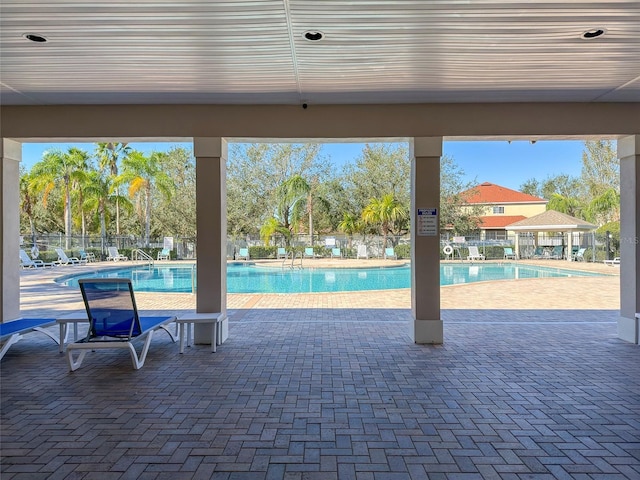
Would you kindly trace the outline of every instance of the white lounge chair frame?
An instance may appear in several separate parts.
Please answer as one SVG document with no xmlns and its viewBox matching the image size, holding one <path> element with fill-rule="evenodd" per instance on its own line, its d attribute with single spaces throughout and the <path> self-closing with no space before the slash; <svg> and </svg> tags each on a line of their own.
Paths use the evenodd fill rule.
<svg viewBox="0 0 640 480">
<path fill-rule="evenodd" d="M 1 324 L 0 329 L 0 342 L 2 346 L 0 349 L 0 359 L 2 359 L 11 346 L 20 341 L 25 334 L 36 331 L 44 334 L 51 338 L 56 344 L 60 345 L 60 339 L 51 332 L 44 329 L 55 324 L 55 319 L 41 318 L 36 319 L 19 319 L 6 322 Z"/>
<path fill-rule="evenodd" d="M 19 252 L 21 265 L 23 269 L 28 268 L 35 268 L 54 267 L 56 263 L 46 263 L 41 260 L 37 259 L 33 259 L 28 255 L 24 249 L 20 249 Z"/>
<path fill-rule="evenodd" d="M 504 259 L 511 259 L 516 260 L 518 259 L 517 255 L 513 250 L 512 248 L 508 247 L 503 247 L 504 253 Z"/>
<path fill-rule="evenodd" d="M 467 257 L 467 260 L 485 260 L 485 256 L 484 255 L 479 253 L 478 248 L 477 246 L 470 246 L 468 247 L 469 253 Z"/>
<path fill-rule="evenodd" d="M 123 260 L 124 261 L 128 260 L 128 257 L 120 254 L 117 248 L 118 247 L 113 247 L 108 247 L 108 254 L 107 261 L 111 260 L 112 261 L 116 262 L 117 261 Z"/>
<path fill-rule="evenodd" d="M 84 339 L 67 345 L 67 360 L 70 371 L 75 371 L 80 367 L 86 355 L 90 351 L 105 349 L 124 349 L 129 351 L 134 370 L 140 369 L 144 364 L 154 332 L 159 329 L 165 330 L 174 342 L 178 339 L 168 328 L 169 324 L 175 322 L 176 317 L 172 315 L 157 317 L 139 317 L 132 286 L 130 279 L 106 278 L 98 279 L 80 279 L 79 283 L 89 320 L 99 321 L 92 311 L 92 301 L 89 297 L 85 285 L 90 284 L 120 284 L 128 289 L 131 301 L 131 310 L 134 316 L 129 336 L 124 338 L 118 337 L 92 337 L 92 329 L 90 325 L 88 336 Z M 144 339 L 144 343 L 139 356 L 132 342 L 136 339 Z M 140 329 L 140 333 L 135 335 L 132 333 L 137 323 Z M 79 350 L 78 356 L 74 358 L 75 350 Z M 104 316 L 104 309 L 98 313 Z"/>
<path fill-rule="evenodd" d="M 78 264 L 85 263 L 88 261 L 82 261 L 76 257 L 68 257 L 62 248 L 55 248 L 55 250 L 58 256 L 58 263 L 61 265 Z"/>
</svg>

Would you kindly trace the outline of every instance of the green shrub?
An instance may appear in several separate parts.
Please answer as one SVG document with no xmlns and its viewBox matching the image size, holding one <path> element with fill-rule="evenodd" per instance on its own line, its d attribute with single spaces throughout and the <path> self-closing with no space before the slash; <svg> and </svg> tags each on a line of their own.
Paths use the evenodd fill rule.
<svg viewBox="0 0 640 480">
<path fill-rule="evenodd" d="M 401 244 L 395 247 L 395 252 L 399 259 L 410 259 L 411 255 L 411 246 L 408 244 Z"/>
<path fill-rule="evenodd" d="M 277 247 L 273 246 L 253 246 L 249 248 L 249 255 L 250 259 L 261 259 L 274 258 L 276 257 Z"/>
</svg>

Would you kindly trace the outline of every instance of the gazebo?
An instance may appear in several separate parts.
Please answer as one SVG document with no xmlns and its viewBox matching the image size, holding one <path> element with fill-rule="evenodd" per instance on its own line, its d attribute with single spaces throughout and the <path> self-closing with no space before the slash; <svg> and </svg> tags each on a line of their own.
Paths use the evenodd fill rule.
<svg viewBox="0 0 640 480">
<path fill-rule="evenodd" d="M 535 244 L 538 245 L 538 239 L 537 237 L 539 232 L 563 232 L 566 236 L 567 254 L 566 256 L 568 261 L 572 261 L 573 233 L 594 231 L 597 227 L 587 221 L 553 210 L 548 210 L 542 213 L 513 223 L 505 227 L 507 230 L 517 232 L 528 232 L 535 233 Z M 515 235 L 515 248 L 516 252 L 520 253 L 519 235 Z"/>
</svg>

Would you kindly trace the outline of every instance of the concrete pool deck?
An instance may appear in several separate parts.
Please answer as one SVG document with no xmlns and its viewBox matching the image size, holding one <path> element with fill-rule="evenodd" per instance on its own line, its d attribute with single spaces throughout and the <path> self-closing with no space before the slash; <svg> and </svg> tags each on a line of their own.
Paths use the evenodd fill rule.
<svg viewBox="0 0 640 480">
<path fill-rule="evenodd" d="M 605 277 L 580 277 L 510 280 L 474 283 L 441 287 L 441 309 L 484 309 L 488 310 L 521 309 L 553 309 L 568 310 L 581 309 L 614 310 L 619 309 L 619 266 L 608 266 L 604 264 L 550 260 L 518 261 L 521 266 L 525 264 L 579 270 L 605 274 Z M 293 294 L 227 294 L 227 307 L 231 316 L 234 310 L 258 309 L 361 308 L 410 309 L 410 289 L 357 292 Z M 56 283 L 55 279 L 62 276 L 108 268 L 118 268 L 135 265 L 132 261 L 122 262 L 101 262 L 81 265 L 21 271 L 21 316 L 55 316 L 60 312 L 83 309 L 79 292 Z M 151 311 L 161 309 L 178 313 L 195 310 L 195 295 L 186 293 L 171 293 L 167 294 L 136 292 L 136 299 L 140 309 Z M 403 260 L 390 260 L 315 259 L 305 262 L 305 268 L 371 267 L 399 265 L 406 264 Z M 283 261 L 266 261 L 261 263 L 280 266 Z M 173 265 L 185 262 L 167 262 Z"/>
</svg>

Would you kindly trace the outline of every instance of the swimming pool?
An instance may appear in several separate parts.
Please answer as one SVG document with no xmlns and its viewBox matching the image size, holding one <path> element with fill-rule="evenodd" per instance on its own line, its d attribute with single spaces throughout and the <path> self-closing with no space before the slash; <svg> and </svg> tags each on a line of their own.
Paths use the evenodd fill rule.
<svg viewBox="0 0 640 480">
<path fill-rule="evenodd" d="M 248 264 L 229 264 L 227 268 L 227 293 L 308 293 L 411 288 L 410 267 L 347 268 L 329 269 L 320 268 L 290 269 L 259 267 Z M 191 293 L 195 269 L 191 266 L 159 266 L 151 267 L 142 266 L 117 269 L 108 269 L 60 278 L 58 282 L 78 289 L 78 279 L 90 277 L 119 278 L 131 278 L 135 291 L 152 292 L 174 292 Z M 511 263 L 500 264 L 443 264 L 440 268 L 441 285 L 450 285 L 484 281 L 556 277 L 589 276 L 600 276 L 596 274 L 548 267 L 541 267 Z"/>
</svg>

